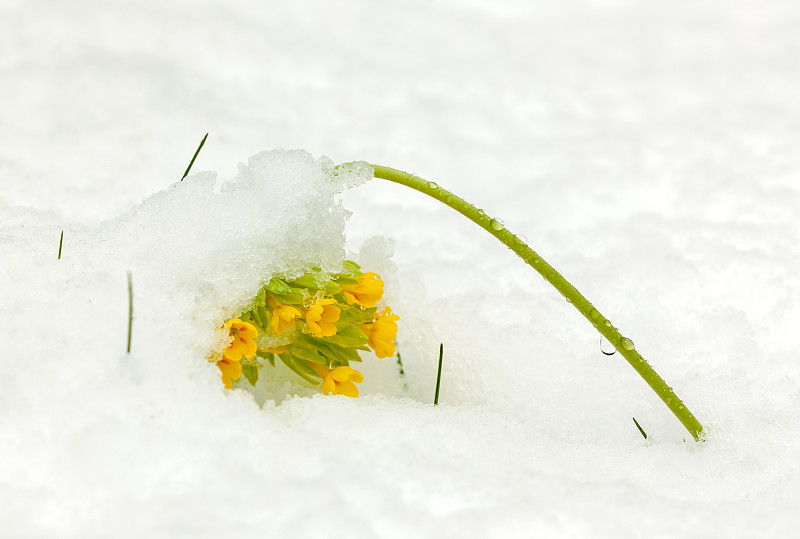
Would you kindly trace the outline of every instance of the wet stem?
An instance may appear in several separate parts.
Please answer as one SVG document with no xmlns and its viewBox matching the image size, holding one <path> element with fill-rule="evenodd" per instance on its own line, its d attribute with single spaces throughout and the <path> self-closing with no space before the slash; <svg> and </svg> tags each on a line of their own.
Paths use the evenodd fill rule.
<svg viewBox="0 0 800 539">
<path fill-rule="evenodd" d="M 450 192 L 441 188 L 435 183 L 401 171 L 378 165 L 371 165 L 376 178 L 387 180 L 409 187 L 434 198 L 454 209 L 494 236 L 519 256 L 562 294 L 595 328 L 604 337 L 612 344 L 661 399 L 689 432 L 697 442 L 702 439 L 703 428 L 700 423 L 666 383 L 636 350 L 632 341 L 621 334 L 576 288 L 517 236 L 508 231 L 500 220 L 489 217 L 481 210 Z"/>
</svg>

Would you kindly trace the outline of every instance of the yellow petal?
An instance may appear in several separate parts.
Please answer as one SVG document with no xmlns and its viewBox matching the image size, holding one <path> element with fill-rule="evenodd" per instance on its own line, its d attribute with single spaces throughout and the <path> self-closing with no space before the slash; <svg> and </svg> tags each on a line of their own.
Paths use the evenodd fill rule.
<svg viewBox="0 0 800 539">
<path fill-rule="evenodd" d="M 227 349 L 223 351 L 223 355 L 227 360 L 236 361 L 240 360 L 242 354 L 238 347 L 234 347 L 233 343 Z"/>
<path fill-rule="evenodd" d="M 223 374 L 224 375 L 232 379 L 237 379 L 241 376 L 242 368 L 240 361 L 234 361 L 222 360 L 216 363 Z"/>
<path fill-rule="evenodd" d="M 241 323 L 241 320 L 238 318 L 233 318 L 225 323 L 225 326 L 229 329 L 235 324 Z"/>
<path fill-rule="evenodd" d="M 337 307 L 329 306 L 325 307 L 321 316 L 321 320 L 331 323 L 337 321 L 340 317 L 340 309 Z"/>
<path fill-rule="evenodd" d="M 349 380 L 354 372 L 358 372 L 348 366 L 341 366 L 332 370 L 329 374 L 330 377 L 337 382 L 344 382 Z"/>
<path fill-rule="evenodd" d="M 255 354 L 257 350 L 257 346 L 254 340 L 248 340 L 246 343 L 246 348 L 244 354 L 245 357 L 249 359 L 252 358 Z"/>
<path fill-rule="evenodd" d="M 243 322 L 238 328 L 241 335 L 245 337 L 245 338 L 254 339 L 258 336 L 258 331 L 253 324 L 245 323 Z"/>
<path fill-rule="evenodd" d="M 332 324 L 327 322 L 321 321 L 319 325 L 321 336 L 326 337 L 332 336 L 337 332 L 336 327 Z"/>
<path fill-rule="evenodd" d="M 323 379 L 322 387 L 322 391 L 324 395 L 328 395 L 334 393 L 336 389 L 336 385 L 334 381 L 331 377 L 327 376 Z"/>
<path fill-rule="evenodd" d="M 336 384 L 336 394 L 340 394 L 352 398 L 358 397 L 359 393 L 358 389 L 353 382 L 345 382 Z"/>
</svg>

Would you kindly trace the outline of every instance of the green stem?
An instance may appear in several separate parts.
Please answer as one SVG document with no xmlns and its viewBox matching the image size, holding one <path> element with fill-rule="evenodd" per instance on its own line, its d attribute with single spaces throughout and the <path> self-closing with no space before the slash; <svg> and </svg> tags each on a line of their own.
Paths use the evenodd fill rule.
<svg viewBox="0 0 800 539">
<path fill-rule="evenodd" d="M 689 432 L 696 441 L 700 440 L 703 427 L 675 393 L 636 350 L 632 341 L 624 336 L 570 283 L 517 236 L 508 231 L 500 220 L 487 216 L 484 212 L 457 196 L 439 187 L 436 183 L 424 180 L 413 175 L 384 166 L 373 165 L 374 176 L 406 186 L 428 195 L 451 207 L 480 226 L 494 236 L 513 251 L 538 272 L 566 298 L 620 353 L 661 399 Z"/>
</svg>

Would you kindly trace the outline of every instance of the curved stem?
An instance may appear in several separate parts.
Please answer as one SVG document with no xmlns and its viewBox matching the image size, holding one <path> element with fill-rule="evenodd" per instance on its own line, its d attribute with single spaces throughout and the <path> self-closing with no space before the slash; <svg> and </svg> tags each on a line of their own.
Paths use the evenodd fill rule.
<svg viewBox="0 0 800 539">
<path fill-rule="evenodd" d="M 494 236 L 513 251 L 538 272 L 566 298 L 620 353 L 655 392 L 690 433 L 696 441 L 700 440 L 703 427 L 675 393 L 636 350 L 632 341 L 624 336 L 571 284 L 557 271 L 545 261 L 524 242 L 506 229 L 501 221 L 489 217 L 482 211 L 454 194 L 439 187 L 436 183 L 424 180 L 413 175 L 384 166 L 372 165 L 375 177 L 391 181 L 414 189 L 432 197 L 449 206 L 474 222 Z"/>
</svg>

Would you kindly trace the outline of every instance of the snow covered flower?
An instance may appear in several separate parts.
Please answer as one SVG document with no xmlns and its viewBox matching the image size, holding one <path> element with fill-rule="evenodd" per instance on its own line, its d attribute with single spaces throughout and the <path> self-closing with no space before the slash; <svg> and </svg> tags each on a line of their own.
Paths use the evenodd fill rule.
<svg viewBox="0 0 800 539">
<path fill-rule="evenodd" d="M 349 304 L 357 303 L 363 307 L 372 308 L 381 299 L 383 292 L 384 284 L 380 276 L 373 272 L 368 272 L 358 277 L 357 282 L 352 284 L 341 284 L 341 293 Z"/>
<path fill-rule="evenodd" d="M 377 358 L 386 358 L 394 356 L 395 352 L 395 341 L 398 328 L 396 322 L 400 317 L 391 313 L 391 308 L 386 307 L 382 313 L 378 314 L 376 318 L 372 323 L 360 325 L 359 327 L 369 340 L 368 345 L 375 351 Z"/>
<path fill-rule="evenodd" d="M 359 394 L 358 388 L 354 384 L 363 382 L 363 376 L 361 372 L 355 370 L 348 366 L 342 366 L 331 369 L 325 366 L 318 364 L 309 362 L 309 366 L 313 368 L 322 378 L 322 392 L 326 395 L 344 395 L 351 398 L 356 398 Z"/>
<path fill-rule="evenodd" d="M 270 324 L 275 334 L 280 335 L 286 330 L 293 328 L 295 324 L 295 318 L 298 318 L 302 316 L 301 311 L 295 307 L 275 302 L 271 304 L 271 319 Z"/>
<path fill-rule="evenodd" d="M 224 358 L 216 362 L 217 367 L 220 369 L 223 383 L 226 389 L 232 389 L 232 380 L 240 379 L 242 372 L 242 366 L 239 360 L 232 360 Z"/>
<path fill-rule="evenodd" d="M 238 318 L 234 318 L 224 324 L 229 330 L 232 340 L 229 346 L 223 352 L 224 358 L 227 360 L 238 362 L 243 355 L 248 359 L 253 357 L 256 354 L 257 346 L 254 339 L 258 336 L 258 330 L 251 324 L 243 321 Z"/>
<path fill-rule="evenodd" d="M 312 335 L 316 337 L 328 337 L 336 334 L 336 328 L 333 323 L 339 319 L 341 310 L 335 305 L 336 301 L 332 298 L 316 300 L 311 306 L 306 309 L 305 319 Z"/>
<path fill-rule="evenodd" d="M 376 306 L 383 294 L 384 283 L 377 273 L 363 273 L 355 262 L 344 260 L 340 273 L 326 273 L 316 267 L 303 274 L 287 276 L 272 276 L 256 293 L 246 310 L 220 328 L 218 342 L 209 351 L 208 357 L 218 365 L 226 388 L 231 388 L 234 380 L 245 379 L 253 386 L 257 384 L 264 367 L 282 364 L 308 383 L 321 385 L 323 393 L 357 397 L 359 392 L 355 384 L 363 382 L 363 375 L 349 367 L 352 362 L 361 360 L 360 354 L 370 346 L 380 358 L 394 356 L 398 317 L 387 308 L 380 315 Z M 300 323 L 303 331 L 295 330 Z"/>
</svg>

